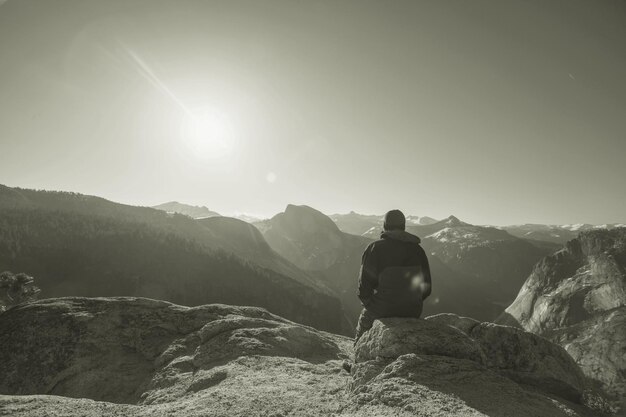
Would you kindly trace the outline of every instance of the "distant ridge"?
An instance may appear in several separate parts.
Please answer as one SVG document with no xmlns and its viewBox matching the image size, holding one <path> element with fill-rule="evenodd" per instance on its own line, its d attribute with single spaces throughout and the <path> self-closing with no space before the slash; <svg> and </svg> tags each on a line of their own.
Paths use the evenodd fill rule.
<svg viewBox="0 0 626 417">
<path fill-rule="evenodd" d="M 273 251 L 258 230 L 252 225 L 236 219 L 219 216 L 196 220 L 182 214 L 168 214 L 162 210 L 118 204 L 98 197 L 69 192 L 37 191 L 0 186 L 0 271 L 21 271 L 34 276 L 45 297 L 78 296 L 137 296 L 161 299 L 187 305 L 214 303 L 242 304 L 263 307 L 296 321 L 330 331 L 349 333 L 349 324 L 344 318 L 339 299 L 324 283 L 304 272 Z"/>
<path fill-rule="evenodd" d="M 186 215 L 192 218 L 197 219 L 213 217 L 220 216 L 220 214 L 214 211 L 209 210 L 206 206 L 196 206 L 180 203 L 176 201 L 169 202 L 154 206 L 152 208 L 166 212 L 172 214 L 174 213 Z"/>
<path fill-rule="evenodd" d="M 610 230 L 621 227 L 626 227 L 626 224 L 604 224 L 600 225 L 582 224 L 549 225 L 539 224 L 525 224 L 504 226 L 499 228 L 513 235 L 521 238 L 563 244 L 577 237 L 580 232 L 604 229 Z"/>
<path fill-rule="evenodd" d="M 334 214 L 329 216 L 337 225 L 341 231 L 352 234 L 361 235 L 378 235 L 382 229 L 383 221 L 383 214 L 368 215 L 358 213 L 353 210 L 346 214 Z M 406 215 L 406 222 L 407 226 L 422 226 L 429 225 L 439 222 L 436 219 L 426 216 Z"/>
</svg>

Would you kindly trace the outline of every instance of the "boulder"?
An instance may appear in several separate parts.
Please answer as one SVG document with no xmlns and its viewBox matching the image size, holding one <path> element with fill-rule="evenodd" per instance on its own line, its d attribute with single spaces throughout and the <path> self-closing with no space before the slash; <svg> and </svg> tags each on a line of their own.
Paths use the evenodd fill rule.
<svg viewBox="0 0 626 417">
<path fill-rule="evenodd" d="M 518 382 L 534 386 L 572 401 L 580 402 L 586 386 L 586 381 L 581 371 L 574 361 L 563 348 L 543 338 L 523 330 L 507 326 L 502 326 L 491 323 L 482 323 L 472 328 L 470 336 L 479 343 L 487 359 L 486 366 Z"/>
<path fill-rule="evenodd" d="M 471 360 L 442 356 L 407 354 L 395 359 L 365 383 L 353 387 L 353 395 L 361 411 L 370 411 L 370 415 L 397 416 L 470 416 L 545 417 L 593 415 L 593 412 L 584 409 L 561 399 L 551 398 L 540 391 L 529 389 Z M 369 368 L 374 361 L 369 361 L 362 364 L 357 364 L 356 368 Z M 388 411 L 395 410 L 395 414 Z"/>
<path fill-rule="evenodd" d="M 388 379 L 398 377 L 421 384 L 428 382 L 428 388 L 447 389 L 459 396 L 462 391 L 473 401 L 481 404 L 480 409 L 490 410 L 491 397 L 480 397 L 485 390 L 494 392 L 505 386 L 510 390 L 510 396 L 524 397 L 524 386 L 551 396 L 557 396 L 567 403 L 583 404 L 583 395 L 589 387 L 580 369 L 563 348 L 541 337 L 514 327 L 478 322 L 472 319 L 449 314 L 442 314 L 422 319 L 388 318 L 376 320 L 371 330 L 365 333 L 355 346 L 355 365 L 352 370 L 353 380 L 351 387 L 355 395 L 363 397 L 375 387 L 380 388 L 389 384 Z M 519 407 L 503 412 L 512 402 L 495 406 L 506 415 L 541 415 Z"/>
<path fill-rule="evenodd" d="M 481 323 L 471 318 L 462 317 L 449 313 L 426 317 L 427 321 L 436 322 L 457 328 L 469 336 L 479 344 L 485 358 L 484 364 L 490 368 L 496 369 L 502 373 L 506 373 L 508 377 L 518 382 L 540 387 L 547 391 L 576 402 L 580 402 L 587 383 L 583 374 L 579 367 L 568 353 L 558 345 L 534 334 L 517 328 L 485 322 Z"/>
<path fill-rule="evenodd" d="M 425 320 L 454 327 L 460 330 L 466 334 L 469 334 L 473 328 L 480 323 L 480 321 L 467 317 L 459 316 L 455 314 L 451 313 L 442 313 L 435 315 L 426 317 Z"/>
<path fill-rule="evenodd" d="M 418 354 L 447 356 L 466 359 L 481 363 L 485 360 L 479 345 L 467 335 L 456 328 L 421 319 L 399 318 L 385 318 L 375 321 L 373 327 L 360 338 L 355 348 L 355 362 L 361 362 L 378 358 L 387 358 L 394 359 L 402 355 L 411 353 Z"/>
</svg>

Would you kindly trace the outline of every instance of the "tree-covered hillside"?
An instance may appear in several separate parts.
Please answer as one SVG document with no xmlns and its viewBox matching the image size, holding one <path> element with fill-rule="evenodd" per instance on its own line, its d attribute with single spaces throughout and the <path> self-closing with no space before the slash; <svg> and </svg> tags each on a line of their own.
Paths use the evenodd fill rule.
<svg viewBox="0 0 626 417">
<path fill-rule="evenodd" d="M 222 249 L 219 235 L 209 233 L 201 223 L 183 216 L 170 216 L 157 210 L 119 205 L 98 198 L 66 193 L 39 192 L 4 188 L 0 195 L 0 270 L 23 271 L 36 277 L 43 297 L 78 295 L 93 296 L 134 295 L 166 300 L 187 305 L 219 303 L 260 306 L 298 322 L 337 332 L 346 330 L 339 301 L 323 288 L 310 285 L 302 276 L 294 277 L 281 272 L 279 267 L 290 264 L 278 257 L 276 270 L 239 256 L 232 249 L 232 241 Z M 15 191 L 10 198 L 5 198 L 10 191 Z"/>
</svg>

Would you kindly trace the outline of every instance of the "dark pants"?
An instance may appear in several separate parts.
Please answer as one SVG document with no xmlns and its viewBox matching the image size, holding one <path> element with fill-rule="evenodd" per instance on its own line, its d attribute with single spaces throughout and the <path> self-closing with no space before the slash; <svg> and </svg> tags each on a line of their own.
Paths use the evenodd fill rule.
<svg viewBox="0 0 626 417">
<path fill-rule="evenodd" d="M 355 339 L 355 344 L 361 336 L 367 331 L 372 328 L 374 320 L 378 317 L 373 315 L 373 313 L 364 308 L 361 313 L 357 325 Z"/>
</svg>

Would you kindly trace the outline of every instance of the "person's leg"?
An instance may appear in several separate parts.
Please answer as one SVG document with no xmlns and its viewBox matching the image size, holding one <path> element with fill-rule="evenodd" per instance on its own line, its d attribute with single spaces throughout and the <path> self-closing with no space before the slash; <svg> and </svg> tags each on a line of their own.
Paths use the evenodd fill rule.
<svg viewBox="0 0 626 417">
<path fill-rule="evenodd" d="M 372 328 L 375 317 L 367 309 L 363 309 L 359 318 L 356 331 L 355 339 L 354 343 L 356 343 L 363 334 L 367 331 Z"/>
</svg>

